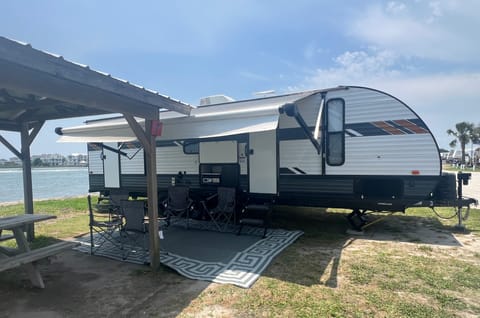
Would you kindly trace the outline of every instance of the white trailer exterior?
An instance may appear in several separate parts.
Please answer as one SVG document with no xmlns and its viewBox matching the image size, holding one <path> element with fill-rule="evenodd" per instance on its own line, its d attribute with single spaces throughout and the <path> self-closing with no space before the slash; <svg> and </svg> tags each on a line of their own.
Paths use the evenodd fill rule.
<svg viewBox="0 0 480 318">
<path fill-rule="evenodd" d="M 173 178 L 181 176 L 176 182 L 186 182 L 198 197 L 219 185 L 234 186 L 247 196 L 252 195 L 274 198 L 280 204 L 347 208 L 351 209 L 400 211 L 421 201 L 432 199 L 442 176 L 441 159 L 436 141 L 425 123 L 412 109 L 395 97 L 375 89 L 349 86 L 198 107 L 187 116 L 166 112 L 159 115 L 163 126 L 161 136 L 157 137 L 157 167 L 159 195 L 164 195 Z M 120 188 L 139 195 L 146 194 L 145 172 L 143 151 L 123 119 L 111 119 L 89 123 L 83 127 L 63 128 L 61 140 L 88 142 L 90 191 L 107 191 L 112 188 Z M 104 154 L 110 151 L 116 147 L 123 155 L 117 154 L 118 167 L 111 168 Z M 114 145 L 104 143 L 116 141 Z"/>
</svg>

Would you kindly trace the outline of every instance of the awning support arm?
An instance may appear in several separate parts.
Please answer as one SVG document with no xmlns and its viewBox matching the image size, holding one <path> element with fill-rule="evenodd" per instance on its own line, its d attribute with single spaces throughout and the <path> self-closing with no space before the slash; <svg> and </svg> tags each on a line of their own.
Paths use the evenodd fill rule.
<svg viewBox="0 0 480 318">
<path fill-rule="evenodd" d="M 315 139 L 310 129 L 301 115 L 298 111 L 296 104 L 292 103 L 288 103 L 283 106 L 279 109 L 280 113 L 284 113 L 288 116 L 290 117 L 294 117 L 299 125 L 302 129 L 307 137 L 308 137 L 310 141 L 317 151 L 318 154 L 321 154 L 322 147 L 321 146 L 317 139 Z"/>
<path fill-rule="evenodd" d="M 109 145 L 102 144 L 102 148 L 103 148 L 118 154 L 122 156 L 124 156 L 128 158 L 128 157 L 127 153 L 124 152 L 119 149 L 108 146 Z"/>
<path fill-rule="evenodd" d="M 131 156 L 130 157 L 127 153 L 120 150 L 123 144 L 123 142 L 118 149 L 116 148 L 111 147 L 102 143 L 101 147 L 108 150 L 118 154 L 125 157 L 130 160 L 134 158 L 140 151 L 142 148 L 143 147 L 139 147 L 137 151 Z"/>
<path fill-rule="evenodd" d="M 317 140 L 319 140 L 320 134 L 320 129 L 322 124 L 323 110 L 325 101 L 326 93 L 324 92 L 322 93 L 321 94 L 321 100 L 318 115 L 317 113 L 317 118 L 314 133 L 314 138 Z"/>
</svg>

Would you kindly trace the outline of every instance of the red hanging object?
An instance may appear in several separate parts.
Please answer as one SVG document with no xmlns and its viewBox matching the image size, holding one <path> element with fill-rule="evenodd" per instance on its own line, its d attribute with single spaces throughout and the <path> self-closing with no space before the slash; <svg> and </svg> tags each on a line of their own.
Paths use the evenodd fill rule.
<svg viewBox="0 0 480 318">
<path fill-rule="evenodd" d="M 151 135 L 154 136 L 160 136 L 162 135 L 163 123 L 158 120 L 152 120 L 151 131 Z"/>
</svg>

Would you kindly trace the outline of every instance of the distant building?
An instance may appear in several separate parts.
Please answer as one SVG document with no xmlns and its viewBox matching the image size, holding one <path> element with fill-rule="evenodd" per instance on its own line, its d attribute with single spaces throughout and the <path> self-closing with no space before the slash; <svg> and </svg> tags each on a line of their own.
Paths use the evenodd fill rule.
<svg viewBox="0 0 480 318">
<path fill-rule="evenodd" d="M 41 160 L 42 164 L 42 165 L 49 166 L 61 166 L 65 165 L 66 160 L 64 156 L 59 154 L 42 154 L 40 155 L 35 155 L 31 156 L 31 161 L 34 162 L 37 158 Z"/>
<path fill-rule="evenodd" d="M 32 155 L 31 158 L 32 165 L 38 167 L 49 167 L 70 166 L 74 166 L 83 167 L 87 166 L 88 162 L 88 156 L 85 154 L 74 153 L 67 156 L 64 156 L 60 154 L 50 154 Z M 22 166 L 22 161 L 16 157 L 12 157 L 7 160 L 5 159 L 0 159 L 0 166 L 5 167 L 18 167 Z"/>
<path fill-rule="evenodd" d="M 71 166 L 86 166 L 88 161 L 88 157 L 86 154 L 82 154 L 74 153 L 75 154 L 68 155 L 66 158 L 66 165 Z"/>
<path fill-rule="evenodd" d="M 11 157 L 10 159 L 9 157 L 9 162 L 16 165 L 21 165 L 22 163 L 22 161 L 17 157 Z"/>
</svg>

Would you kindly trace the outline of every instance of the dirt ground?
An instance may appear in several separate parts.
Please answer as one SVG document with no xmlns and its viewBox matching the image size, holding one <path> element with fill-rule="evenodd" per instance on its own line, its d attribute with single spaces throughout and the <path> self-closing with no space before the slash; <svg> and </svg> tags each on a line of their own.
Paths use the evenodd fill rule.
<svg viewBox="0 0 480 318">
<path fill-rule="evenodd" d="M 125 263 L 89 255 L 74 251 L 67 251 L 57 256 L 48 264 L 40 264 L 40 269 L 46 285 L 44 290 L 32 287 L 26 274 L 20 268 L 8 271 L 8 275 L 0 274 L 0 317 L 125 317 L 136 316 L 174 317 L 206 288 L 210 285 L 206 282 L 189 280 L 164 267 L 157 273 L 150 272 L 148 267 L 139 265 Z"/>
<path fill-rule="evenodd" d="M 115 261 L 74 251 L 67 251 L 55 257 L 49 264 L 43 262 L 39 266 L 47 288 L 42 290 L 32 287 L 26 273 L 20 267 L 0 274 L 0 317 L 140 317 L 144 316 L 165 317 L 174 317 L 178 315 L 206 289 L 216 288 L 217 284 L 187 279 L 165 267 L 156 273 L 150 271 L 148 267 Z M 474 235 L 462 233 L 458 234 L 440 230 L 426 219 L 413 222 L 407 218 L 387 221 L 381 226 L 382 230 L 378 231 L 373 227 L 362 236 L 352 236 L 348 245 L 342 250 L 342 257 L 349 257 L 350 252 L 380 242 L 397 247 L 405 246 L 406 252 L 412 253 L 411 244 L 430 244 L 436 248 L 444 249 L 449 254 L 480 263 L 479 258 L 471 256 L 480 252 L 480 239 Z M 477 196 L 480 188 L 480 173 L 475 173 L 474 182 L 465 192 Z M 215 307 L 197 315 L 215 317 L 220 309 Z"/>
<path fill-rule="evenodd" d="M 206 289 L 216 288 L 217 284 L 187 279 L 164 267 L 157 273 L 150 272 L 149 267 L 115 261 L 74 251 L 67 251 L 57 256 L 48 264 L 40 264 L 40 270 L 45 281 L 46 288 L 42 290 L 32 287 L 25 272 L 19 268 L 0 274 L 0 317 L 140 317 L 144 316 L 157 317 L 174 317 L 178 315 Z M 407 254 L 415 250 L 411 245 L 428 244 L 458 258 L 480 261 L 477 257 L 472 256 L 480 250 L 480 239 L 470 234 L 454 234 L 441 230 L 426 221 L 411 222 L 405 217 L 405 221 L 397 220 L 387 221 L 380 227 L 388 231 L 368 230 L 361 236 L 352 236 L 342 251 L 342 258 L 348 258 L 353 251 L 365 249 L 381 242 L 383 247 L 404 248 Z M 226 317 L 223 307 L 215 307 L 197 314 L 196 317 Z M 402 228 L 401 233 L 394 228 Z M 329 253 L 324 248 L 321 253 Z"/>
</svg>

